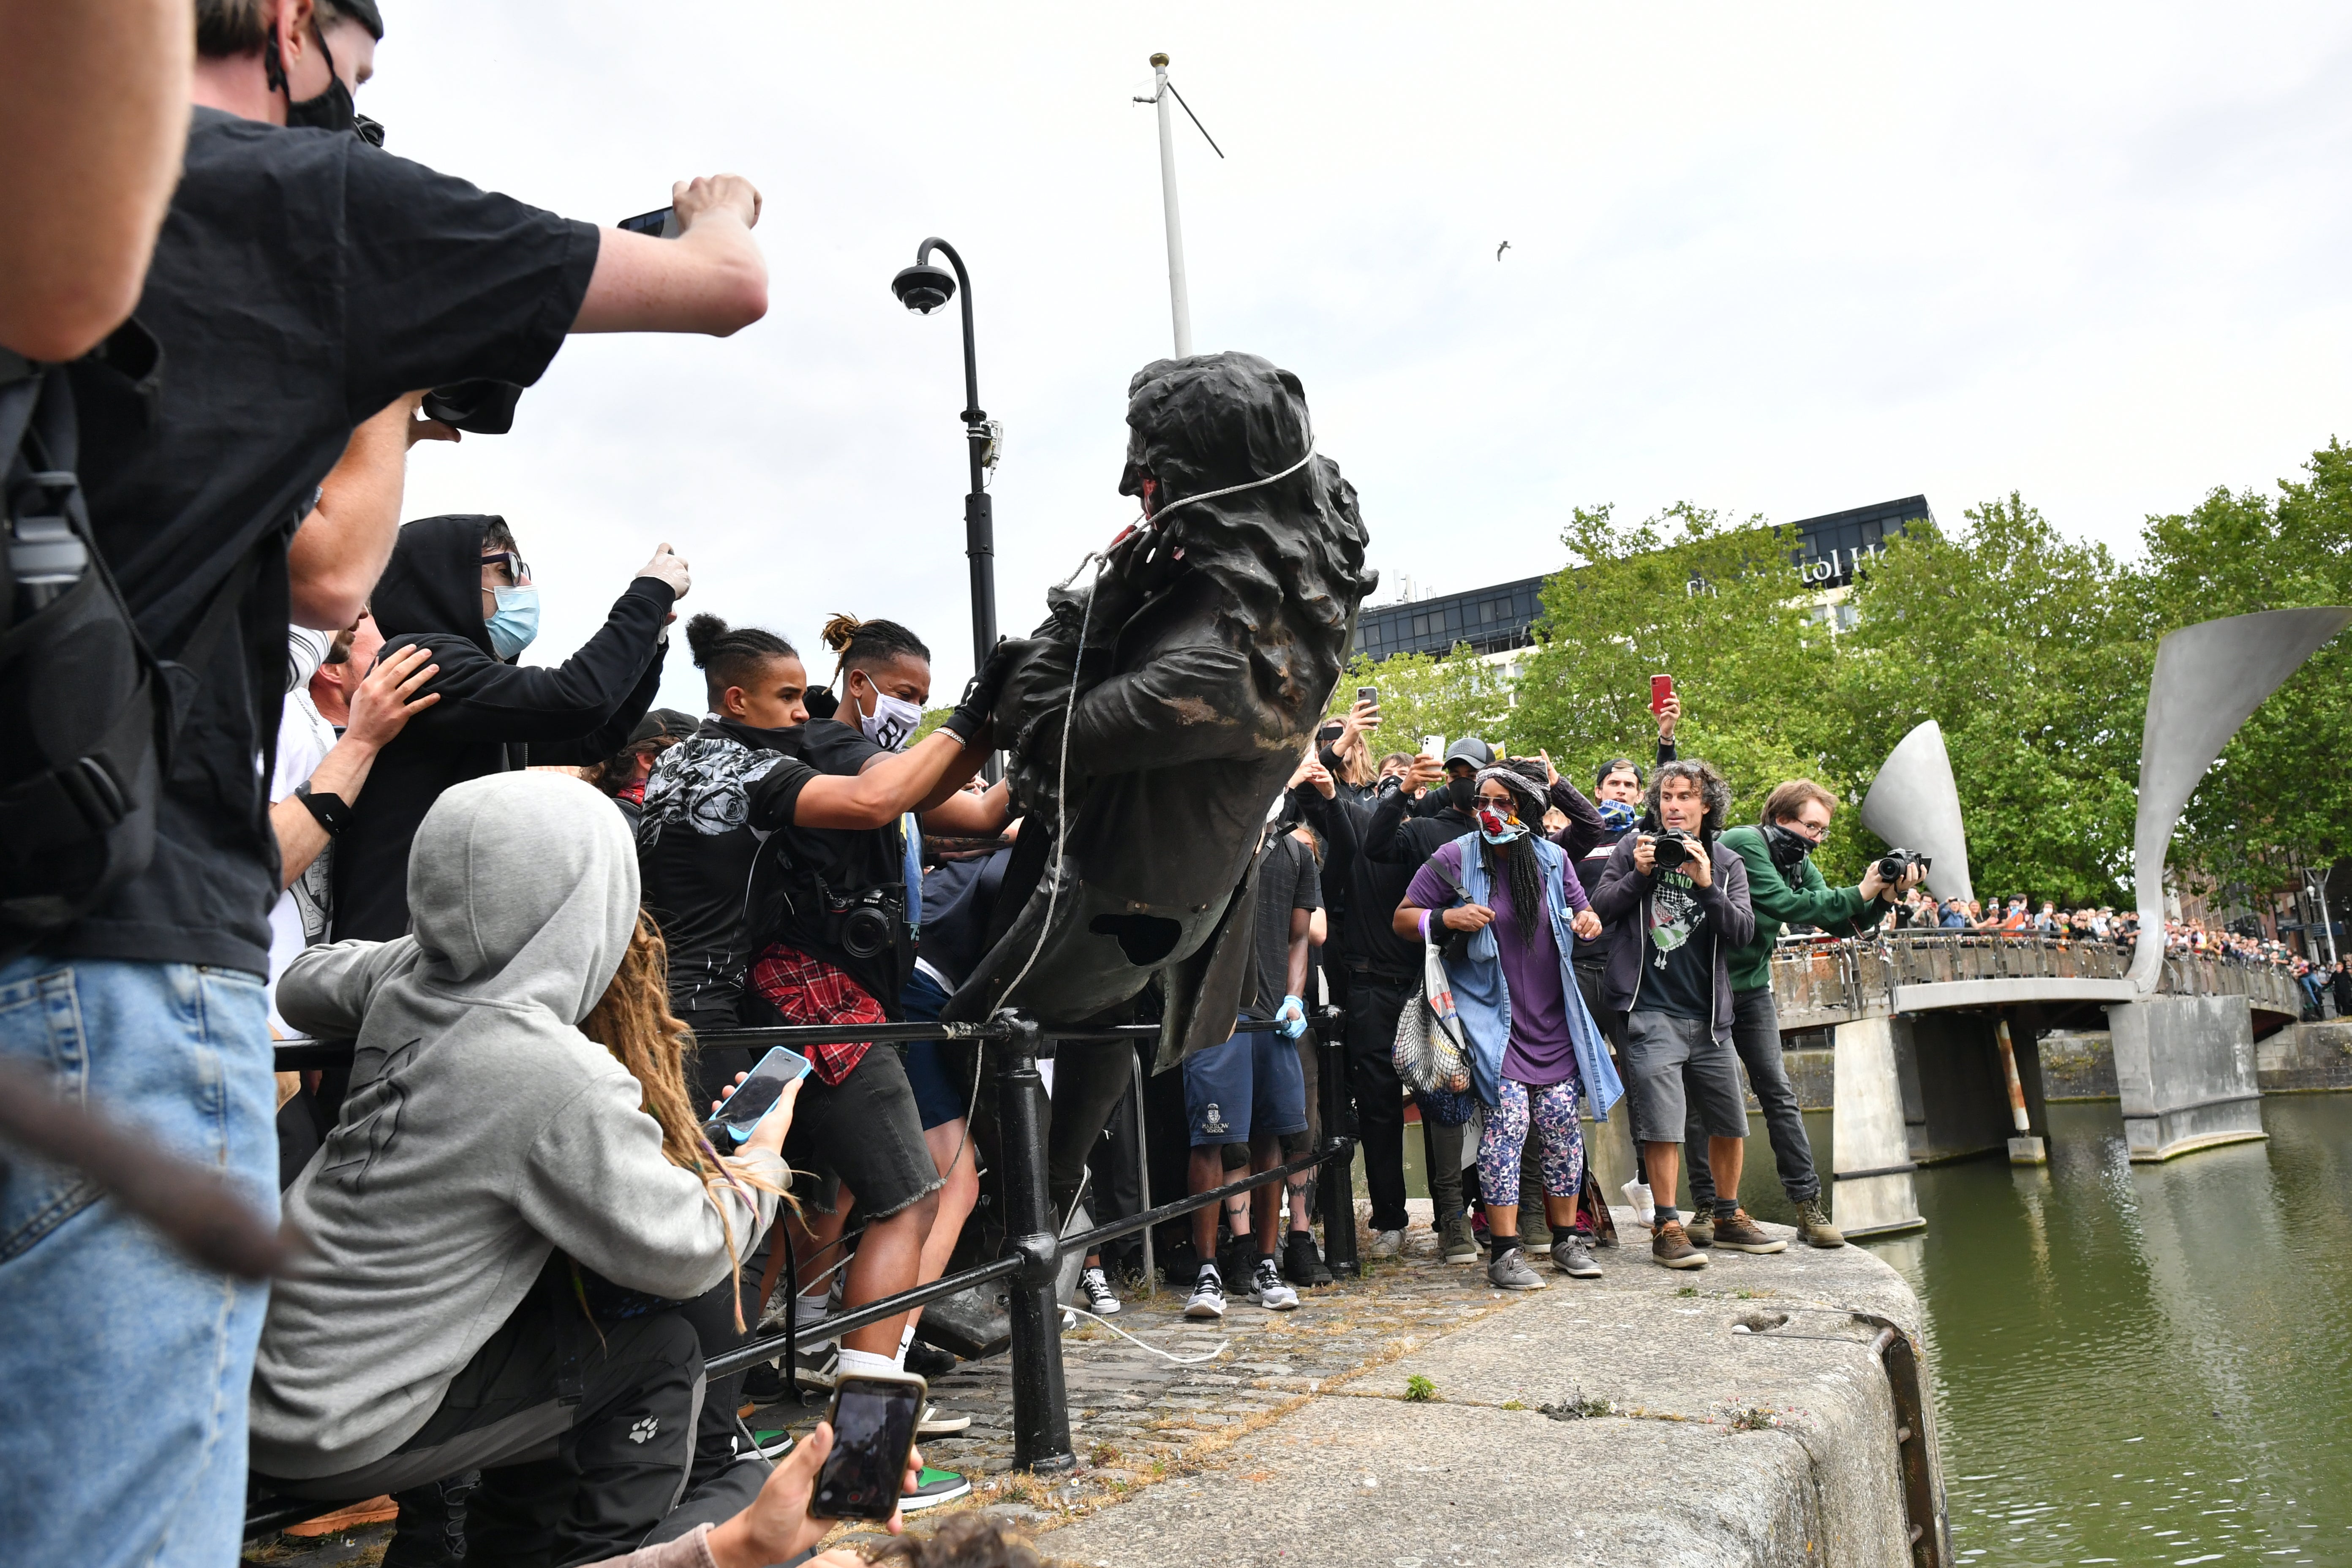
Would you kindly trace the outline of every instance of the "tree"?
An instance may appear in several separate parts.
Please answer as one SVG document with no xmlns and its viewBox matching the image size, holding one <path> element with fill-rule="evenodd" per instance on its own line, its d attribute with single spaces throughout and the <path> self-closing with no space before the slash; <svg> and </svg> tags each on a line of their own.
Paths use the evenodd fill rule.
<svg viewBox="0 0 2352 1568">
<path fill-rule="evenodd" d="M 1833 788 L 1822 710 L 1829 682 L 1832 638 L 1792 574 L 1799 545 L 1795 530 L 1752 518 L 1728 525 L 1713 510 L 1679 503 L 1632 528 L 1615 523 L 1610 506 L 1576 510 L 1562 534 L 1572 565 L 1546 582 L 1537 644 L 1518 683 L 1513 732 L 1519 751 L 1548 750 L 1561 772 L 1587 789 L 1599 764 L 1619 754 L 1647 761 L 1654 751 L 1655 725 L 1649 709 L 1651 676 L 1670 672 L 1685 709 L 1676 744 L 1685 756 L 1704 756 L 1723 770 L 1734 788 L 1736 821 L 1751 820 L 1764 795 L 1781 779 L 1809 774 Z"/>
<path fill-rule="evenodd" d="M 2250 881 L 2267 888 L 2292 881 L 2298 868 L 2327 865 L 2352 852 L 2352 647 L 2343 636 L 2323 647 L 2250 718 L 2189 805 L 2172 852 L 2173 864 L 2195 879 L 2220 886 Z M 2190 512 L 2149 518 L 2144 530 L 2145 590 L 2158 634 L 2200 620 L 2281 608 L 2352 604 L 2352 449 L 2333 439 L 2305 465 L 2305 479 L 2279 482 L 2277 497 L 2215 489 Z"/>
<path fill-rule="evenodd" d="M 1423 736 L 1436 734 L 1451 742 L 1474 734 L 1494 745 L 1508 748 L 1512 731 L 1511 683 L 1497 666 L 1486 662 L 1466 646 L 1458 646 L 1444 655 L 1401 654 L 1376 662 L 1360 656 L 1353 659 L 1332 696 L 1331 714 L 1344 714 L 1353 702 L 1358 686 L 1370 685 L 1378 689 L 1381 723 L 1369 738 L 1374 758 L 1394 752 L 1415 753 Z"/>
<path fill-rule="evenodd" d="M 1971 509 L 1958 538 L 1918 528 L 1889 542 L 1855 586 L 1856 626 L 1839 639 L 1833 751 L 1854 779 L 1866 782 L 1906 732 L 1929 718 L 1942 726 L 1961 801 L 1975 887 L 1986 897 L 2015 891 L 2071 902 L 2117 902 L 2129 870 L 2139 739 L 2150 654 L 2146 616 L 2127 574 L 2105 547 L 2066 540 L 2017 494 Z"/>
</svg>

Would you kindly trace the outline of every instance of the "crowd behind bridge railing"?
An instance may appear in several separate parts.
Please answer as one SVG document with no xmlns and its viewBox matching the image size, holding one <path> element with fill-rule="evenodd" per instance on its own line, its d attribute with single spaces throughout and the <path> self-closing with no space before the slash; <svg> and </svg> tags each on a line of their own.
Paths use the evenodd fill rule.
<svg viewBox="0 0 2352 1568">
<path fill-rule="evenodd" d="M 1959 942 L 2004 942 L 2111 948 L 2126 954 L 2137 947 L 2140 921 L 2136 910 L 2085 905 L 2063 910 L 2054 900 L 2043 900 L 2037 910 L 2024 894 L 1991 901 L 1939 898 L 1916 888 L 1884 918 L 1876 934 L 1914 938 L 1943 936 Z M 2168 919 L 2164 924 L 2164 950 L 2167 959 L 2199 958 L 2241 969 L 2272 971 L 2293 982 L 2301 997 L 2304 1018 L 2352 1016 L 2352 958 L 2312 960 L 2278 939 L 2251 935 L 2200 920 Z M 1817 939 L 1812 933 L 1792 931 L 1783 935 L 1783 942 L 1800 943 Z"/>
</svg>

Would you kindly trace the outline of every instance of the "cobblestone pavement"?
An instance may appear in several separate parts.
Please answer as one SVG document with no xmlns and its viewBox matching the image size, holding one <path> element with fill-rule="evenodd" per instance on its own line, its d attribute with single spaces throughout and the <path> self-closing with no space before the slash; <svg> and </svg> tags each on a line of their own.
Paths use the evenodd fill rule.
<svg viewBox="0 0 2352 1568">
<path fill-rule="evenodd" d="M 1037 1533 L 1114 1502 L 1134 1487 L 1215 1467 L 1228 1445 L 1303 1404 L 1315 1394 L 1521 1300 L 1486 1287 L 1483 1266 L 1444 1265 L 1424 1224 L 1416 1223 L 1402 1258 L 1367 1265 L 1364 1278 L 1303 1291 L 1296 1311 L 1268 1311 L 1236 1294 L 1221 1321 L 1197 1322 L 1182 1317 L 1183 1295 L 1163 1289 L 1152 1299 L 1129 1289 L 1117 1326 L 1171 1356 L 1209 1360 L 1177 1365 L 1085 1319 L 1063 1340 L 1076 1469 L 1052 1478 L 1013 1473 L 1009 1355 L 965 1364 L 931 1383 L 932 1402 L 942 1410 L 971 1416 L 967 1433 L 924 1443 L 928 1462 L 969 1475 L 975 1488 L 971 1501 Z M 246 1562 L 313 1568 L 376 1563 L 391 1527 L 376 1526 L 314 1544 L 279 1542 L 248 1547 Z M 804 1432 L 824 1414 L 814 1395 L 808 1406 L 762 1406 L 749 1421 L 753 1429 Z M 1603 1251 L 1604 1266 L 1635 1262 L 1639 1254 Z M 883 1539 L 844 1528 L 832 1543 Z"/>
</svg>

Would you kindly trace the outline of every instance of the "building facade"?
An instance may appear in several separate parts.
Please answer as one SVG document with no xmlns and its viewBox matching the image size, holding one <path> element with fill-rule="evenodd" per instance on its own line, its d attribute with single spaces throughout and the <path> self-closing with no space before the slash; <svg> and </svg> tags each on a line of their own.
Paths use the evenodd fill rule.
<svg viewBox="0 0 2352 1568">
<path fill-rule="evenodd" d="M 1404 653 L 1444 653 L 1462 644 L 1481 655 L 1504 657 L 1534 642 L 1534 626 L 1540 616 L 1542 577 L 1530 577 L 1470 591 L 1369 607 L 1360 610 L 1353 651 L 1376 660 Z M 1800 540 L 1795 566 L 1803 590 L 1816 596 L 1820 614 L 1843 626 L 1852 623 L 1844 604 L 1857 566 L 1876 554 L 1884 540 L 1901 533 L 1908 524 L 1934 521 L 1925 496 L 1912 496 L 1800 521 L 1794 525 Z"/>
</svg>

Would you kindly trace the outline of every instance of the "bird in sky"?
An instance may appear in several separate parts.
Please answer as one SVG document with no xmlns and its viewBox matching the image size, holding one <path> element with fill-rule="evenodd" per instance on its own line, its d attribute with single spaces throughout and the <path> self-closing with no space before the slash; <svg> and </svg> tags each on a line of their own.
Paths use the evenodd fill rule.
<svg viewBox="0 0 2352 1568">
<path fill-rule="evenodd" d="M 1510 247 L 1510 242 L 1506 240 L 1498 246 L 1496 255 L 1497 262 L 1501 260 L 1503 252 Z"/>
</svg>

